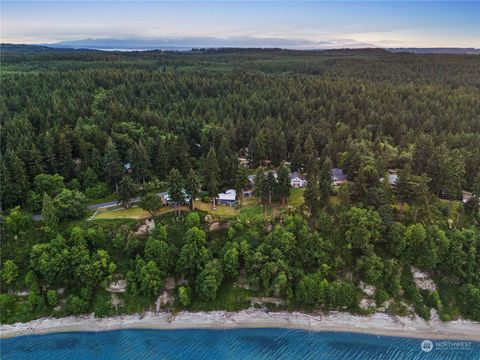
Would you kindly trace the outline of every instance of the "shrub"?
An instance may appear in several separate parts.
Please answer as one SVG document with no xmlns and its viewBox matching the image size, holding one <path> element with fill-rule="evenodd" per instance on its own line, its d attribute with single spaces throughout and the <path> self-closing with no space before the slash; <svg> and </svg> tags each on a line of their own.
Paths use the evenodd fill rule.
<svg viewBox="0 0 480 360">
<path fill-rule="evenodd" d="M 49 290 L 47 293 L 47 302 L 49 306 L 55 307 L 58 303 L 58 295 L 57 291 L 53 290 Z"/>
<path fill-rule="evenodd" d="M 109 191 L 107 184 L 100 182 L 101 183 L 97 183 L 94 187 L 90 187 L 88 188 L 84 191 L 86 197 L 87 197 L 91 199 L 99 199 L 107 195 L 108 195 Z"/>
<path fill-rule="evenodd" d="M 15 297 L 11 295 L 7 294 L 0 294 L 0 320 L 2 323 L 6 322 L 9 317 L 11 317 L 14 312 L 15 304 Z"/>
<path fill-rule="evenodd" d="M 375 295 L 375 299 L 377 306 L 381 306 L 389 297 L 389 295 L 385 290 L 381 289 L 377 289 Z"/>
<path fill-rule="evenodd" d="M 178 300 L 180 304 L 184 307 L 187 307 L 189 304 L 190 306 L 191 298 L 190 289 L 186 286 L 180 286 L 178 289 Z"/>
</svg>

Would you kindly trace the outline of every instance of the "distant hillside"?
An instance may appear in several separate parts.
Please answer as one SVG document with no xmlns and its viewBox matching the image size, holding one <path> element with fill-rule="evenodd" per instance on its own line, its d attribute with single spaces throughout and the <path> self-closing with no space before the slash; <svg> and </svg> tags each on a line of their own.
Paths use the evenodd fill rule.
<svg viewBox="0 0 480 360">
<path fill-rule="evenodd" d="M 405 52 L 409 53 L 428 54 L 480 54 L 480 49 L 472 48 L 392 48 L 386 50 L 393 52 Z"/>
<path fill-rule="evenodd" d="M 480 54 L 480 49 L 472 48 L 391 48 L 385 49 L 373 47 L 366 43 L 364 47 L 347 48 L 329 48 L 326 43 L 324 48 L 300 48 L 294 49 L 291 47 L 300 46 L 300 42 L 294 40 L 286 42 L 275 39 L 264 39 L 263 42 L 258 42 L 249 46 L 245 41 L 208 38 L 190 38 L 188 39 L 171 40 L 167 39 L 152 40 L 134 39 L 130 40 L 112 39 L 88 39 L 73 41 L 67 41 L 49 44 L 36 45 L 18 44 L 1 44 L 2 50 L 15 51 L 26 53 L 41 53 L 51 51 L 54 49 L 66 51 L 79 50 L 120 51 L 124 52 L 137 51 L 150 51 L 154 50 L 169 51 L 189 51 L 193 50 L 200 51 L 215 51 L 232 52 L 250 50 L 287 50 L 291 51 L 324 52 L 338 55 L 355 53 L 380 54 L 385 52 L 400 53 L 427 54 L 472 54 L 476 55 Z"/>
</svg>

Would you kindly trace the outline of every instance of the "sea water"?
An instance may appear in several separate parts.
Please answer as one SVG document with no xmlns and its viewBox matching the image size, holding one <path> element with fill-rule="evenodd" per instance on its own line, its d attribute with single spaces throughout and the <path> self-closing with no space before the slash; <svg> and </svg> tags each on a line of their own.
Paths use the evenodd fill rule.
<svg viewBox="0 0 480 360">
<path fill-rule="evenodd" d="M 263 359 L 267 360 L 288 359 L 360 359 L 364 360 L 375 359 L 401 360 L 420 359 L 480 359 L 480 342 L 445 340 L 414 339 L 339 332 L 312 332 L 297 330 L 274 328 L 253 329 L 211 330 L 194 329 L 186 330 L 121 330 L 101 332 L 78 332 L 23 336 L 1 340 L 0 345 L 1 360 L 20 359 L 76 360 L 97 359 L 196 359 Z"/>
</svg>

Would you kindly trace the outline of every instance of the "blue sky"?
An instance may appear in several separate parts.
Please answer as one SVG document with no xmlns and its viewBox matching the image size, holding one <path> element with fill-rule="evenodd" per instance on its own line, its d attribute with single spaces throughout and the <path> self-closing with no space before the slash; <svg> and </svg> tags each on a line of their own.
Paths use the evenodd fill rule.
<svg viewBox="0 0 480 360">
<path fill-rule="evenodd" d="M 1 42 L 28 43 L 42 43 L 90 38 L 178 38 L 195 36 L 218 37 L 244 37 L 290 39 L 304 39 L 307 47 L 320 47 L 363 46 L 367 44 L 388 47 L 480 47 L 480 1 L 373 1 L 281 1 L 221 1 L 213 2 L 199 1 L 112 1 L 8 1 L 2 0 L 1 25 Z"/>
</svg>

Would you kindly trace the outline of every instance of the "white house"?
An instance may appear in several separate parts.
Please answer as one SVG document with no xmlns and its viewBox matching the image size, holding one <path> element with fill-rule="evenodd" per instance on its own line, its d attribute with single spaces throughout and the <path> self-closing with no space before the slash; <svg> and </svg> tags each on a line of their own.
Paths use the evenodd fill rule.
<svg viewBox="0 0 480 360">
<path fill-rule="evenodd" d="M 218 203 L 226 205 L 234 206 L 236 203 L 236 190 L 234 189 L 229 189 L 224 192 L 226 193 L 219 193 L 218 196 Z"/>
<path fill-rule="evenodd" d="M 301 175 L 297 172 L 294 172 L 290 174 L 290 183 L 293 188 L 303 188 L 306 186 L 307 180 Z"/>
<path fill-rule="evenodd" d="M 336 186 L 340 185 L 346 182 L 347 180 L 347 176 L 344 174 L 342 169 L 338 168 L 332 168 L 331 171 L 331 179 L 332 183 Z"/>
</svg>

